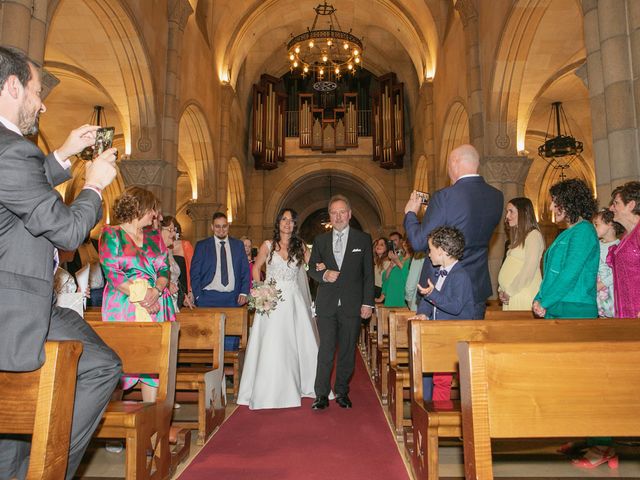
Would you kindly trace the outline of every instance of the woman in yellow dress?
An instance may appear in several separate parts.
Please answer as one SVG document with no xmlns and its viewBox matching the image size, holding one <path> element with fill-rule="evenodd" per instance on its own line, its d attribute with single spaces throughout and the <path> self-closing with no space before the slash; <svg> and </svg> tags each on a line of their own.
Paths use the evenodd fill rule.
<svg viewBox="0 0 640 480">
<path fill-rule="evenodd" d="M 544 241 L 536 220 L 532 203 L 528 198 L 517 197 L 512 199 L 507 203 L 505 219 L 508 225 L 509 239 L 509 245 L 506 257 L 498 276 L 499 289 L 498 289 L 499 297 L 503 305 L 503 310 L 531 310 L 533 299 L 538 292 L 541 281 L 540 261 L 544 250 Z"/>
</svg>

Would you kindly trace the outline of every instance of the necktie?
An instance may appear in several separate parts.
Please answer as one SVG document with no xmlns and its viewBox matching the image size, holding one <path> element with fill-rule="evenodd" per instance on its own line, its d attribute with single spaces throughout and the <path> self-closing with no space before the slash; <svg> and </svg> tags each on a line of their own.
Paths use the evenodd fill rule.
<svg viewBox="0 0 640 480">
<path fill-rule="evenodd" d="M 228 270 L 227 257 L 225 245 L 225 241 L 220 241 L 220 258 L 221 278 L 221 282 L 223 286 L 227 286 L 229 282 Z"/>
<path fill-rule="evenodd" d="M 336 232 L 336 240 L 334 246 L 334 256 L 338 265 L 339 269 L 340 268 L 342 263 L 343 257 L 343 252 L 342 237 L 344 233 L 345 232 Z"/>
</svg>

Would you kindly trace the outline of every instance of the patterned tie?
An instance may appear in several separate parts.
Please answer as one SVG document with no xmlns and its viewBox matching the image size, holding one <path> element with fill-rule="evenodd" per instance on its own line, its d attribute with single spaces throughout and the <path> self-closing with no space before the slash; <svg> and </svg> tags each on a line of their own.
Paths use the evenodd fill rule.
<svg viewBox="0 0 640 480">
<path fill-rule="evenodd" d="M 334 246 L 334 256 L 338 265 L 339 269 L 341 266 L 343 259 L 343 252 L 342 237 L 344 234 L 344 232 L 336 232 L 336 238 L 337 236 Z"/>
<path fill-rule="evenodd" d="M 220 257 L 221 277 L 221 281 L 222 285 L 226 287 L 229 283 L 227 257 L 225 245 L 225 241 L 220 241 Z"/>
</svg>

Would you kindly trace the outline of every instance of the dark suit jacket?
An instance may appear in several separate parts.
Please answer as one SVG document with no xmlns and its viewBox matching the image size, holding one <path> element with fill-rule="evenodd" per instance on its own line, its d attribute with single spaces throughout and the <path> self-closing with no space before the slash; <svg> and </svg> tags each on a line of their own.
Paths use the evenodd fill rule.
<svg viewBox="0 0 640 480">
<path fill-rule="evenodd" d="M 210 284 L 213 279 L 216 272 L 217 263 L 217 258 L 214 237 L 209 238 L 199 241 L 196 245 L 190 272 L 192 291 L 197 303 L 197 298 L 201 295 L 203 288 Z M 228 244 L 231 249 L 232 265 L 235 281 L 235 285 L 234 292 L 236 297 L 241 294 L 248 294 L 250 289 L 251 284 L 249 264 L 245 253 L 243 241 L 228 236 Z"/>
<path fill-rule="evenodd" d="M 444 282 L 440 291 L 434 289 L 430 295 L 423 297 L 417 309 L 417 313 L 427 315 L 428 319 L 433 319 L 434 307 L 437 309 L 435 320 L 458 319 L 463 320 L 474 319 L 474 305 L 475 303 L 472 292 L 472 282 L 461 262 L 457 262 L 453 267 L 446 277 Z M 430 279 L 434 285 L 438 282 L 435 275 Z"/>
<path fill-rule="evenodd" d="M 503 206 L 503 193 L 486 183 L 481 176 L 460 178 L 454 185 L 434 193 L 421 224 L 413 212 L 406 213 L 404 221 L 404 226 L 413 249 L 417 251 L 428 251 L 427 235 L 435 228 L 443 225 L 455 227 L 461 230 L 465 238 L 465 248 L 461 262 L 472 280 L 475 303 L 484 302 L 492 293 L 492 289 L 488 266 L 488 248 L 491 237 L 502 216 Z M 431 262 L 425 261 L 421 277 L 422 286 L 428 276 L 433 277 Z"/>
<path fill-rule="evenodd" d="M 316 299 L 316 310 L 319 316 L 328 316 L 336 313 L 339 302 L 348 315 L 359 316 L 361 305 L 374 306 L 374 281 L 372 243 L 370 235 L 350 227 L 341 269 L 339 269 L 333 253 L 332 232 L 325 233 L 316 237 L 314 241 L 309 264 L 308 274 L 319 283 Z M 324 263 L 328 270 L 340 270 L 340 275 L 335 283 L 326 282 L 321 278 L 326 270 L 316 271 L 316 263 Z"/>
<path fill-rule="evenodd" d="M 0 344 L 0 370 L 23 371 L 38 369 L 44 361 L 43 345 L 49 328 L 53 299 L 54 247 L 66 250 L 74 250 L 83 242 L 89 231 L 99 220 L 101 213 L 101 199 L 93 190 L 82 190 L 71 206 L 67 206 L 53 186 L 70 178 L 69 171 L 62 168 L 52 155 L 45 157 L 41 150 L 30 141 L 0 125 L 0 231 Z"/>
</svg>

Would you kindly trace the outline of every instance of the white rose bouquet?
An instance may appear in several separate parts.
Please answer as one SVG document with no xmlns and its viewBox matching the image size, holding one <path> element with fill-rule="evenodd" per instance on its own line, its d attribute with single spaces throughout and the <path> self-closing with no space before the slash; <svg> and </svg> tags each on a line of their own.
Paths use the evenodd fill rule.
<svg viewBox="0 0 640 480">
<path fill-rule="evenodd" d="M 254 282 L 249 294 L 248 301 L 249 308 L 260 314 L 265 314 L 268 316 L 276 307 L 279 301 L 283 301 L 282 291 L 276 287 L 276 283 L 275 279 L 271 279 L 267 282 Z"/>
</svg>

